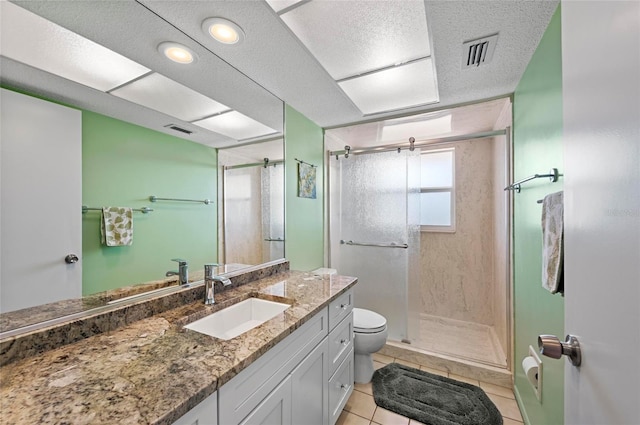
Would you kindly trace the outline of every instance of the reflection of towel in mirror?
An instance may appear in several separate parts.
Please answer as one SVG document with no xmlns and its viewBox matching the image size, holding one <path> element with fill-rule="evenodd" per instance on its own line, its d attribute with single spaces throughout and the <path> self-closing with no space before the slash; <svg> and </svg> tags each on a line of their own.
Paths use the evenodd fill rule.
<svg viewBox="0 0 640 425">
<path fill-rule="evenodd" d="M 132 209 L 124 207 L 102 207 L 101 230 L 101 239 L 103 244 L 107 246 L 121 246 L 132 245 L 133 231 Z"/>
<path fill-rule="evenodd" d="M 542 227 L 543 239 L 542 262 L 542 286 L 552 293 L 563 292 L 563 201 L 563 192 L 561 191 L 545 196 L 543 201 L 542 210 Z"/>
</svg>

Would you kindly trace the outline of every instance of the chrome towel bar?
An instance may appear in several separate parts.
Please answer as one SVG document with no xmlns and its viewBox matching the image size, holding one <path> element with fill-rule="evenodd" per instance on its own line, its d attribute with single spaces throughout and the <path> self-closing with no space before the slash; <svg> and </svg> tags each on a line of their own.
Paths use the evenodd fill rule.
<svg viewBox="0 0 640 425">
<path fill-rule="evenodd" d="M 162 198 L 152 195 L 148 198 L 151 202 L 164 201 L 173 201 L 186 202 L 190 202 L 203 203 L 207 205 L 212 203 L 214 201 L 208 200 L 210 199 L 198 200 L 189 199 L 171 198 Z"/>
<path fill-rule="evenodd" d="M 365 246 L 377 247 L 390 248 L 399 248 L 406 249 L 408 248 L 408 244 L 398 244 L 394 242 L 388 243 L 374 243 L 356 242 L 351 240 L 347 241 L 343 240 L 340 240 L 340 244 L 350 245 Z"/>
<path fill-rule="evenodd" d="M 521 190 L 521 184 L 529 181 L 534 179 L 543 178 L 549 178 L 551 182 L 557 182 L 559 177 L 558 168 L 552 168 L 548 174 L 535 174 L 533 175 L 513 183 L 503 189 L 506 190 L 514 190 L 519 194 Z"/>
<path fill-rule="evenodd" d="M 83 205 L 82 208 L 82 212 L 83 214 L 87 212 L 88 211 L 102 211 L 102 208 L 98 208 L 90 207 Z M 152 209 L 147 207 L 143 207 L 143 208 L 136 209 L 132 209 L 132 211 L 142 212 L 144 215 L 155 210 Z"/>
</svg>

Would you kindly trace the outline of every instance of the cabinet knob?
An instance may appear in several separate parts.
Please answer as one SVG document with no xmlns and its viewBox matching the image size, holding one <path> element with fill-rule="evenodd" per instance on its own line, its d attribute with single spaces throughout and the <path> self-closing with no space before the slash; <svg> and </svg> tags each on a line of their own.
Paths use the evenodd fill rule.
<svg viewBox="0 0 640 425">
<path fill-rule="evenodd" d="M 340 342 L 341 345 L 347 345 L 348 341 L 347 339 L 341 339 Z"/>
</svg>

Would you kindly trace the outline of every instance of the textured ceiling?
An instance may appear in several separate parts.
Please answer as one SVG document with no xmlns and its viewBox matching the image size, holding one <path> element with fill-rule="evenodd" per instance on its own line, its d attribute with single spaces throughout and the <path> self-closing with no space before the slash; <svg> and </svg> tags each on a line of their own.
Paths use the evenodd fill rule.
<svg viewBox="0 0 640 425">
<path fill-rule="evenodd" d="M 58 1 L 16 1 L 17 4 L 90 39 L 279 131 L 283 128 L 283 100 L 322 127 L 332 127 L 365 121 L 363 115 L 328 73 L 265 1 L 180 1 L 62 0 Z M 513 92 L 559 1 L 534 0 L 460 1 L 424 1 L 437 77 L 440 103 L 404 110 L 403 113 L 423 112 L 461 103 L 475 102 Z M 0 77 L 5 84 L 172 134 L 164 125 L 174 123 L 197 132 L 188 139 L 213 146 L 231 146 L 236 141 L 148 109 L 29 67 L 2 57 Z M 245 30 L 246 37 L 242 45 L 230 46 L 217 43 L 202 32 L 201 22 L 211 16 L 222 16 L 235 22 Z M 485 36 L 499 33 L 495 52 L 491 62 L 478 68 L 462 69 L 462 42 Z M 169 62 L 159 55 L 155 47 L 162 41 L 175 41 L 187 45 L 201 57 L 195 67 L 185 67 Z M 368 116 L 366 120 L 395 116 L 398 112 Z M 356 24 L 359 16 L 352 16 Z"/>
</svg>

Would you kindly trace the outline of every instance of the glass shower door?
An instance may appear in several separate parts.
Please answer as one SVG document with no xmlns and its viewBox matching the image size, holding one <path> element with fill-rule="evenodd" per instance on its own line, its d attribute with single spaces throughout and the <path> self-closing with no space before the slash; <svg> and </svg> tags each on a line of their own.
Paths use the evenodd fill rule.
<svg viewBox="0 0 640 425">
<path fill-rule="evenodd" d="M 348 158 L 330 159 L 330 234 L 331 246 L 330 265 L 341 274 L 358 277 L 359 282 L 355 287 L 355 306 L 375 311 L 386 317 L 390 340 L 410 340 L 413 316 L 409 314 L 410 306 L 410 295 L 409 281 L 415 279 L 418 266 L 415 255 L 419 255 L 419 227 L 410 222 L 415 219 L 416 213 L 409 208 L 418 192 L 409 186 L 415 183 L 415 176 L 419 171 L 419 152 L 394 152 L 352 155 Z"/>
</svg>

